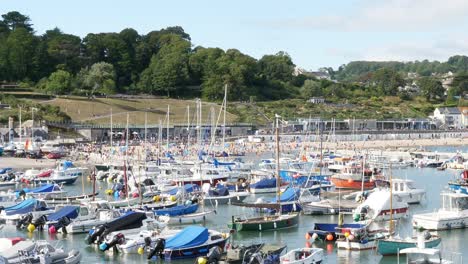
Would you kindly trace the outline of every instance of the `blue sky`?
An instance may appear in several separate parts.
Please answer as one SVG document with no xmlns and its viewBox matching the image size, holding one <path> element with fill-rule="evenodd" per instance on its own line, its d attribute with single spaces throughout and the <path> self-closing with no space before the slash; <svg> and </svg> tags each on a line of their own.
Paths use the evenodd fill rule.
<svg viewBox="0 0 468 264">
<path fill-rule="evenodd" d="M 209 1 L 103 0 L 82 0 L 78 1 L 56 0 L 0 0 L 0 13 L 16 10 L 30 17 L 38 34 L 57 26 L 65 32 L 84 37 L 87 33 L 116 32 L 128 27 L 132 27 L 142 34 L 169 26 L 180 25 L 191 35 L 193 44 L 208 47 L 235 48 L 256 58 L 281 51 L 289 53 L 297 66 L 307 69 L 316 69 L 323 66 L 337 67 L 352 60 L 421 60 L 425 59 L 445 61 L 449 56 L 456 54 L 468 54 L 468 37 L 465 32 L 468 25 L 468 0 L 351 0 L 333 1 L 309 0 L 293 1 L 261 0 Z"/>
</svg>

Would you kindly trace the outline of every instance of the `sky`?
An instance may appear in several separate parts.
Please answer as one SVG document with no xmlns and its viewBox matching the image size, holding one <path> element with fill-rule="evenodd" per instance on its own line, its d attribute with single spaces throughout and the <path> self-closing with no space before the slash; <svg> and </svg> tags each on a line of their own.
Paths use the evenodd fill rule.
<svg viewBox="0 0 468 264">
<path fill-rule="evenodd" d="M 42 34 L 47 30 L 58 26 L 63 32 L 84 37 L 87 33 L 118 32 L 125 28 L 134 28 L 141 34 L 171 26 L 180 25 L 191 35 L 193 46 L 218 47 L 225 49 L 235 48 L 258 59 L 264 55 L 284 51 L 290 55 L 297 66 L 309 70 L 315 70 L 321 67 L 336 67 L 354 60 L 391 60 L 408 61 L 424 59 L 446 61 L 449 56 L 468 54 L 468 35 L 464 34 L 468 26 L 468 0 L 462 0 L 317 0 L 298 0 L 294 1 L 264 0 L 236 0 L 232 1 L 210 0 L 187 1 L 175 0 L 82 0 L 78 1 L 56 0 L 0 0 L 0 14 L 12 11 L 18 11 L 30 17 L 37 34 Z"/>
</svg>

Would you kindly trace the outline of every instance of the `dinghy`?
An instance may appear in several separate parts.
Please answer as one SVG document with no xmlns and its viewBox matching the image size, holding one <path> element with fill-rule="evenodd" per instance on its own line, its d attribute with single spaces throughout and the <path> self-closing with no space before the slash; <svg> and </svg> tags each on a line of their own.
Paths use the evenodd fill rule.
<svg viewBox="0 0 468 264">
<path fill-rule="evenodd" d="M 280 263 L 285 264 L 318 264 L 322 263 L 323 257 L 323 249 L 319 248 L 299 248 L 290 251 L 284 255 L 280 257 Z"/>
</svg>

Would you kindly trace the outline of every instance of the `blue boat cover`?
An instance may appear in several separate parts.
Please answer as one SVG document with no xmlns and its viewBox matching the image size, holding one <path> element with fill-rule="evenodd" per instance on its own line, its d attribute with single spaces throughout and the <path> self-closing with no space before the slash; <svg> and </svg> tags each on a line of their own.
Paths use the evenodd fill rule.
<svg viewBox="0 0 468 264">
<path fill-rule="evenodd" d="M 72 167 L 73 165 L 74 164 L 70 161 L 64 161 L 63 164 L 63 170 L 65 170 Z"/>
<path fill-rule="evenodd" d="M 165 246 L 166 249 L 175 249 L 190 248 L 195 247 L 201 245 L 207 241 L 209 237 L 209 233 L 207 228 L 199 226 L 189 226 L 184 229 L 179 233 L 172 237 L 167 240 Z"/>
<path fill-rule="evenodd" d="M 197 184 L 185 184 L 183 187 L 185 191 L 185 193 L 191 193 L 195 191 L 199 190 L 199 188 Z M 169 195 L 176 195 L 179 190 L 179 187 L 177 187 L 169 191 L 168 192 Z"/>
<path fill-rule="evenodd" d="M 274 178 L 264 178 L 257 182 L 252 184 L 250 184 L 250 188 L 259 189 L 272 188 L 276 187 L 276 179 Z"/>
<path fill-rule="evenodd" d="M 314 229 L 315 230 L 319 230 L 329 232 L 336 232 L 336 228 L 338 227 L 345 228 L 357 229 L 361 229 L 366 227 L 366 225 L 362 224 L 343 224 L 342 226 L 338 226 L 338 224 L 328 223 L 316 223 Z"/>
<path fill-rule="evenodd" d="M 35 207 L 38 201 L 35 199 L 27 199 L 20 203 L 9 207 L 5 208 L 6 215 L 25 214 L 31 212 Z"/>
<path fill-rule="evenodd" d="M 8 167 L 6 168 L 4 168 L 0 169 L 0 174 L 4 174 L 9 171 L 13 169 Z"/>
<path fill-rule="evenodd" d="M 74 219 L 78 217 L 79 213 L 79 206 L 66 206 L 60 209 L 60 210 L 49 215 L 47 218 L 50 221 L 56 221 L 60 219 L 65 216 L 71 219 Z"/>
<path fill-rule="evenodd" d="M 280 202 L 289 202 L 298 200 L 298 199 L 300 195 L 300 189 L 298 188 L 294 188 L 288 187 L 280 196 Z M 278 201 L 277 198 L 274 198 L 272 202 L 276 202 Z"/>
<path fill-rule="evenodd" d="M 173 207 L 168 208 L 160 209 L 154 211 L 155 215 L 162 215 L 177 216 L 189 214 L 194 213 L 198 210 L 198 204 L 192 204 L 190 205 L 181 205 Z"/>
<path fill-rule="evenodd" d="M 31 193 L 39 193 L 52 192 L 54 190 L 54 186 L 56 185 L 52 184 L 46 184 L 44 185 L 43 185 L 34 189 L 30 190 Z"/>
</svg>

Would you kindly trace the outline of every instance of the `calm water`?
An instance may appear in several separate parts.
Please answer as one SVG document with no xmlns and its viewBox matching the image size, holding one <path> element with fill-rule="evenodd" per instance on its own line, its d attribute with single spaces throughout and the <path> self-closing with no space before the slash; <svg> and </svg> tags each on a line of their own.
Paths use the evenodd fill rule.
<svg viewBox="0 0 468 264">
<path fill-rule="evenodd" d="M 79 249 L 83 255 L 83 263 L 143 263 L 148 262 L 144 256 L 136 255 L 113 254 L 109 252 L 104 253 L 100 252 L 94 247 L 86 246 L 84 242 L 85 234 L 75 235 L 67 235 L 57 234 L 52 236 L 45 233 L 34 232 L 34 234 L 29 234 L 23 231 L 18 232 L 13 226 L 6 226 L 0 233 L 2 237 L 20 236 L 38 239 L 46 239 L 55 241 L 67 249 Z M 433 211 L 439 207 L 440 201 L 440 193 L 451 179 L 460 173 L 456 171 L 439 171 L 428 168 L 407 168 L 409 169 L 393 170 L 393 176 L 415 180 L 418 187 L 427 189 L 426 201 L 422 205 L 411 206 L 411 213 Z M 301 215 L 298 227 L 284 230 L 259 233 L 238 233 L 233 235 L 233 239 L 238 243 L 242 241 L 257 241 L 282 242 L 287 244 L 288 250 L 305 246 L 305 235 L 307 231 L 312 229 L 314 222 L 338 222 L 337 216 L 307 216 Z M 326 255 L 326 263 L 342 263 L 346 264 L 357 263 L 397 263 L 396 257 L 382 257 L 374 251 L 355 251 L 337 250 L 332 243 L 318 242 L 313 246 L 324 248 Z M 468 236 L 468 229 L 462 230 L 443 231 L 438 233 L 442 238 L 441 246 L 444 252 L 461 252 L 464 260 L 468 262 L 468 247 L 465 243 Z M 252 209 L 226 205 L 216 207 L 217 215 L 206 224 L 207 227 L 223 231 L 227 231 L 226 223 L 230 221 L 232 215 L 254 215 Z M 400 234 L 404 236 L 412 233 L 411 218 L 402 220 L 399 224 Z M 79 180 L 74 186 L 66 187 L 69 193 L 82 193 L 82 184 Z M 447 151 L 453 151 L 460 150 L 464 152 L 468 151 L 468 147 L 458 148 L 444 147 L 440 148 L 431 148 L 432 150 Z M 90 182 L 85 182 L 86 192 L 91 192 L 92 188 Z M 177 263 L 194 263 L 192 260 L 174 262 Z M 258 195 L 250 199 L 255 199 L 262 196 Z"/>
</svg>

